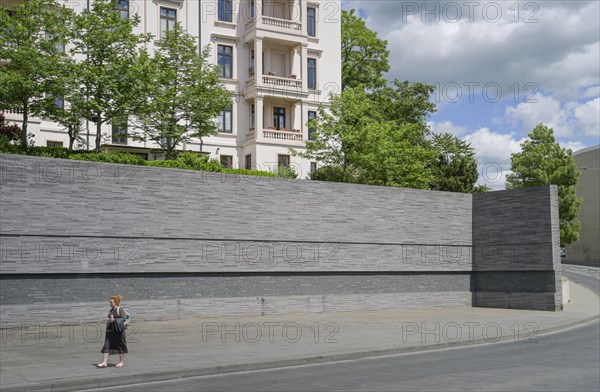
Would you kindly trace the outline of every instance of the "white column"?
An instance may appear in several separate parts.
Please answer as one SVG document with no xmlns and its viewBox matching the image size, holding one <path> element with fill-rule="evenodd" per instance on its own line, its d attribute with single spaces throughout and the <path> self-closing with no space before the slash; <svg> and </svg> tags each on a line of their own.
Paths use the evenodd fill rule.
<svg viewBox="0 0 600 392">
<path fill-rule="evenodd" d="M 293 74 L 297 75 L 297 79 L 302 77 L 301 72 L 301 56 L 300 51 L 301 53 L 301 47 L 299 46 L 293 49 L 292 48 L 291 59 L 292 62 L 291 67 L 291 74 Z"/>
<path fill-rule="evenodd" d="M 292 106 L 293 117 L 292 130 L 302 130 L 302 122 L 301 124 L 302 116 L 302 106 L 300 102 L 293 105 Z"/>
<path fill-rule="evenodd" d="M 306 36 L 307 34 L 307 17 L 306 6 L 306 2 L 302 0 L 296 0 L 299 8 L 300 14 L 300 20 L 302 27 L 302 35 Z"/>
<path fill-rule="evenodd" d="M 255 68 L 254 72 L 255 76 L 256 84 L 258 86 L 262 84 L 263 66 L 262 60 L 263 46 L 262 38 L 256 38 L 254 47 L 255 61 Z"/>
<path fill-rule="evenodd" d="M 263 132 L 264 126 L 263 122 L 264 112 L 263 97 L 256 97 L 255 102 L 255 129 L 256 141 L 262 140 L 263 136 Z"/>
<path fill-rule="evenodd" d="M 301 59 L 302 81 L 302 88 L 303 92 L 307 92 L 308 90 L 308 68 L 307 64 L 308 52 L 308 45 L 306 44 L 302 44 L 302 46 L 301 53 L 302 51 Z"/>
</svg>

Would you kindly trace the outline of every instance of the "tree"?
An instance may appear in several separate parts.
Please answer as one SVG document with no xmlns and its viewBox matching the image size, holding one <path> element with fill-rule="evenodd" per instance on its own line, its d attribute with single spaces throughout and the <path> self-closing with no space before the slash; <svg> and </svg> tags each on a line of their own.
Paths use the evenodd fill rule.
<svg viewBox="0 0 600 392">
<path fill-rule="evenodd" d="M 430 186 L 431 190 L 470 193 L 474 193 L 481 189 L 475 185 L 478 179 L 477 164 L 474 149 L 466 142 L 448 133 L 433 134 L 433 146 L 436 151 L 436 158 L 433 164 L 433 180 Z"/>
<path fill-rule="evenodd" d="M 430 96 L 435 90 L 435 86 L 419 82 L 411 84 L 409 81 L 400 82 L 397 78 L 393 83 L 393 87 L 387 86 L 371 94 L 377 102 L 384 117 L 395 121 L 398 125 L 411 124 L 420 124 L 426 129 L 426 121 L 429 116 L 437 110 L 435 103 L 430 101 Z"/>
<path fill-rule="evenodd" d="M 309 127 L 316 130 L 312 133 L 312 140 L 305 141 L 306 151 L 302 152 L 291 150 L 294 155 L 317 161 L 329 169 L 320 170 L 322 176 L 328 174 L 335 175 L 332 179 L 342 182 L 357 182 L 358 171 L 362 168 L 362 161 L 368 153 L 368 149 L 372 144 L 367 143 L 368 134 L 380 121 L 375 116 L 377 112 L 374 103 L 360 87 L 344 90 L 340 95 L 330 95 L 330 108 L 320 107 L 316 118 L 310 121 Z M 327 178 L 320 177 L 319 179 L 327 180 Z M 310 177 L 315 178 L 316 174 Z"/>
<path fill-rule="evenodd" d="M 28 144 L 28 124 L 30 115 L 39 115 L 42 111 L 42 103 L 65 59 L 63 49 L 68 37 L 65 21 L 69 20 L 71 11 L 63 6 L 59 6 L 55 0 L 28 0 L 14 7 L 9 15 L 8 9 L 0 8 L 0 109 L 16 109 L 23 113 L 23 121 L 20 138 L 21 147 L 26 148 Z"/>
<path fill-rule="evenodd" d="M 81 108 L 70 103 L 77 100 L 79 92 L 79 77 L 77 74 L 77 65 L 73 59 L 69 58 L 64 61 L 60 70 L 57 71 L 56 77 L 45 100 L 41 104 L 41 111 L 44 117 L 54 121 L 64 127 L 69 137 L 69 150 L 73 150 L 75 141 L 82 143 L 84 139 L 80 136 L 83 126 L 83 116 L 85 115 L 77 110 Z"/>
<path fill-rule="evenodd" d="M 144 71 L 142 58 L 145 52 L 140 45 L 150 39 L 150 35 L 137 35 L 133 33 L 133 28 L 140 24 L 140 19 L 138 14 L 131 18 L 122 19 L 117 11 L 113 0 L 94 0 L 91 10 L 85 10 L 74 18 L 74 36 L 70 53 L 78 59 L 75 67 L 76 85 L 80 86 L 70 97 L 70 104 L 74 111 L 81 114 L 84 118 L 96 124 L 95 152 L 99 152 L 101 144 L 101 128 L 103 124 L 127 117 L 131 112 L 136 98 L 143 92 L 142 77 Z"/>
<path fill-rule="evenodd" d="M 393 121 L 378 124 L 370 129 L 368 138 L 370 146 L 369 153 L 362 160 L 363 168 L 359 182 L 368 184 L 419 189 L 427 189 L 432 179 L 432 171 L 429 164 L 434 158 L 435 154 L 433 149 L 427 144 L 419 144 L 414 142 L 422 133 L 421 127 L 417 124 L 404 124 L 400 126 Z"/>
<path fill-rule="evenodd" d="M 361 85 L 367 89 L 373 89 L 380 88 L 387 85 L 382 73 L 389 71 L 387 41 L 379 39 L 376 32 L 372 31 L 367 28 L 364 20 L 355 14 L 355 10 L 348 11 L 342 10 L 341 34 L 342 74 L 342 89 L 354 88 Z"/>
<path fill-rule="evenodd" d="M 218 133 L 215 119 L 219 113 L 231 106 L 231 95 L 220 82 L 218 66 L 209 63 L 210 47 L 206 46 L 199 56 L 194 38 L 183 30 L 178 22 L 172 30 L 168 31 L 158 44 L 153 57 L 149 62 L 145 82 L 148 87 L 145 97 L 138 105 L 135 113 L 142 125 L 143 133 L 137 137 L 144 139 L 148 138 L 160 145 L 166 153 L 167 159 L 171 158 L 175 149 L 180 143 L 189 141 L 193 137 L 200 138 Z"/>
<path fill-rule="evenodd" d="M 377 103 L 360 87 L 345 90 L 339 95 L 332 95 L 331 106 L 327 108 L 321 107 L 316 118 L 308 125 L 315 130 L 312 134 L 312 140 L 306 141 L 306 152 L 291 151 L 296 155 L 320 162 L 321 166 L 316 172 L 311 174 L 311 179 L 330 181 L 417 188 L 426 189 L 430 181 L 431 172 L 427 163 L 433 159 L 432 150 L 426 146 L 417 145 L 413 142 L 421 132 L 419 124 L 406 124 L 400 127 L 393 121 L 385 121 Z"/>
<path fill-rule="evenodd" d="M 582 200 L 576 196 L 575 187 L 579 178 L 579 172 L 574 160 L 570 149 L 563 149 L 555 139 L 553 129 L 539 123 L 529 135 L 529 139 L 521 144 L 521 152 L 512 154 L 511 159 L 511 169 L 514 173 L 507 176 L 507 189 L 554 184 L 558 186 L 560 229 L 560 238 L 561 246 L 565 246 L 579 239 L 579 230 L 580 226 L 577 217 L 579 213 Z"/>
</svg>

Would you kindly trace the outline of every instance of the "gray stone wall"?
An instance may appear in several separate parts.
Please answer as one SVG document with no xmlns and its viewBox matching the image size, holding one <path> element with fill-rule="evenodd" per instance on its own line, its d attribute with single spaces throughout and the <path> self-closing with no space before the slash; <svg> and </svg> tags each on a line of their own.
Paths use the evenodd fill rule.
<svg viewBox="0 0 600 392">
<path fill-rule="evenodd" d="M 502 306 L 498 277 L 484 272 L 537 271 L 545 275 L 552 270 L 554 253 L 551 209 L 538 207 L 550 200 L 548 187 L 528 191 L 522 200 L 502 191 L 479 197 L 464 194 L 209 173 L 17 156 L 0 154 L 0 315 L 3 321 L 48 319 L 55 311 L 68 308 L 75 319 L 91 319 L 89 308 L 105 302 L 107 296 L 120 293 L 146 318 L 158 318 L 175 310 L 177 315 L 261 314 L 294 311 L 317 311 L 471 305 L 471 297 L 495 296 L 495 301 L 475 300 L 475 304 Z M 509 289 L 521 287 L 523 295 L 546 295 L 550 289 L 545 280 L 538 290 L 522 289 L 534 279 L 519 277 Z M 510 250 L 493 259 L 489 255 L 498 244 Z M 506 221 L 524 218 L 508 232 Z M 527 307 L 530 296 L 513 300 Z M 507 207 L 496 216 L 493 209 Z"/>
<path fill-rule="evenodd" d="M 510 191 L 482 193 L 473 196 L 473 271 L 506 272 L 511 271 L 515 277 L 507 280 L 505 275 L 495 273 L 480 275 L 475 286 L 474 306 L 546 310 L 555 310 L 562 309 L 562 300 L 560 278 L 560 261 L 557 188 L 553 186 L 514 189 Z M 531 293 L 532 288 L 538 292 Z"/>
</svg>

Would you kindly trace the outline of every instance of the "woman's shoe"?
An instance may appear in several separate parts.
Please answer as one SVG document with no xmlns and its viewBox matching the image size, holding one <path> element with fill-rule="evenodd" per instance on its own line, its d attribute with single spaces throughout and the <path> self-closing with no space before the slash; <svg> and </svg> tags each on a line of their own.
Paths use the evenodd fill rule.
<svg viewBox="0 0 600 392">
<path fill-rule="evenodd" d="M 124 364 L 123 363 L 119 363 L 114 367 L 120 368 L 124 367 Z"/>
<path fill-rule="evenodd" d="M 101 368 L 106 368 L 109 366 L 104 364 L 100 363 L 102 364 L 97 364 L 96 367 Z"/>
</svg>

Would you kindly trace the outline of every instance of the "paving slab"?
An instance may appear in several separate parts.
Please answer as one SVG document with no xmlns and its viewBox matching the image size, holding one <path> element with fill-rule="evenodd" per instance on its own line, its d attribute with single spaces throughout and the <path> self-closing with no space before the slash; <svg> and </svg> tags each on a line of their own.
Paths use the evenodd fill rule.
<svg viewBox="0 0 600 392">
<path fill-rule="evenodd" d="M 0 389 L 4 391 L 53 390 L 68 391 L 187 377 L 366 357 L 510 340 L 524 344 L 534 341 L 539 334 L 565 328 L 599 318 L 600 302 L 596 293 L 571 282 L 571 301 L 562 312 L 532 311 L 465 307 L 382 311 L 297 314 L 257 317 L 229 317 L 176 319 L 168 321 L 136 321 L 127 331 L 128 353 L 125 368 L 114 368 L 119 356 L 110 356 L 110 368 L 100 370 L 93 365 L 102 361 L 101 347 L 104 337 L 104 322 L 78 325 L 51 324 L 45 325 L 25 325 L 1 330 L 0 355 Z"/>
</svg>

